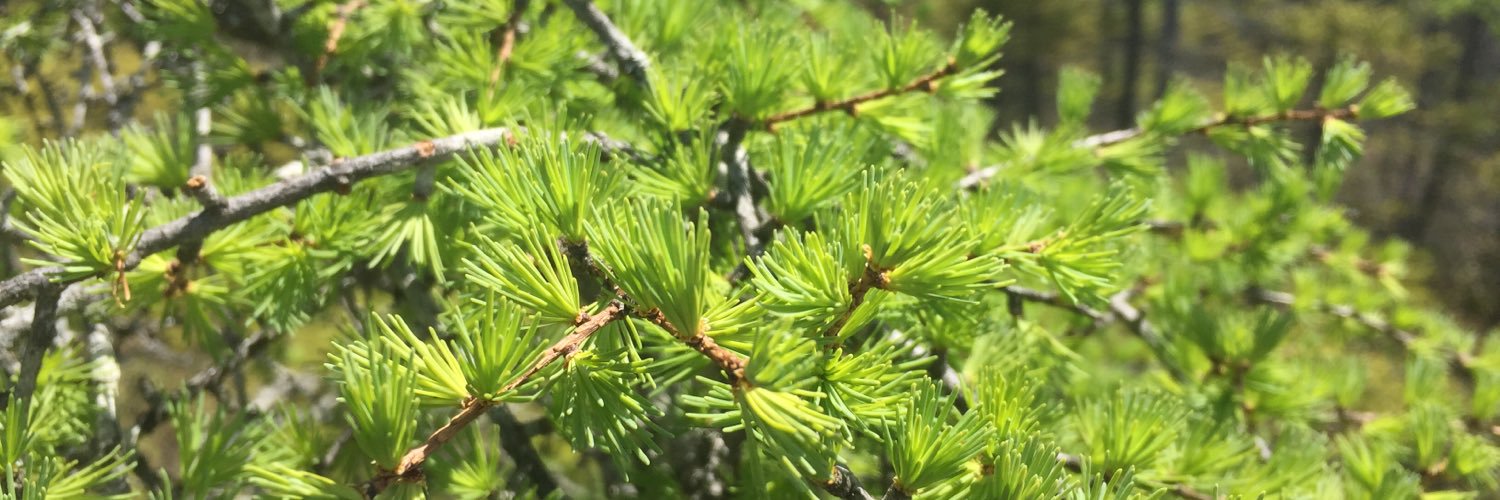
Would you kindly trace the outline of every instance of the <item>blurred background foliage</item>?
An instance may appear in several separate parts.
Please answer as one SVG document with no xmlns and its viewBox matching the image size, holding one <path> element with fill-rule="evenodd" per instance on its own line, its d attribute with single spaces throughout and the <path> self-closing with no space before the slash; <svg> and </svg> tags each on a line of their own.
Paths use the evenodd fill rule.
<svg viewBox="0 0 1500 500">
<path fill-rule="evenodd" d="M 976 7 L 999 13 L 1014 23 L 997 95 L 990 99 L 1000 129 L 1035 118 L 1047 126 L 1056 122 L 1055 101 L 1059 72 L 1072 65 L 1102 75 L 1103 86 L 1091 125 L 1099 130 L 1131 127 L 1137 114 L 1161 95 L 1173 78 L 1186 78 L 1210 96 L 1219 91 L 1228 62 L 1256 65 L 1264 55 L 1283 53 L 1306 57 L 1317 67 L 1330 67 L 1341 55 L 1350 54 L 1370 62 L 1377 74 L 1395 77 L 1414 94 L 1418 109 L 1397 119 L 1369 124 L 1369 139 L 1361 168 L 1350 171 L 1337 200 L 1352 209 L 1351 218 L 1381 237 L 1406 239 L 1425 251 L 1416 270 L 1429 284 L 1427 291 L 1469 325 L 1483 332 L 1500 324 L 1500 135 L 1500 0 L 943 0 L 923 2 L 867 2 L 870 10 L 915 19 L 940 32 L 954 28 Z M 1194 144 L 1207 145 L 1205 137 L 1189 137 L 1170 164 L 1181 169 Z M 1245 167 L 1238 181 L 1248 183 L 1251 173 Z M 1319 133 L 1309 124 L 1306 138 Z"/>
<path fill-rule="evenodd" d="M 1172 79 L 1185 78 L 1210 95 L 1218 92 L 1227 63 L 1256 65 L 1264 54 L 1296 54 L 1307 58 L 1317 67 L 1329 67 L 1343 54 L 1371 62 L 1376 74 L 1393 76 L 1414 93 L 1419 109 L 1398 119 L 1371 124 L 1362 168 L 1350 172 L 1337 199 L 1352 210 L 1350 217 L 1382 238 L 1402 238 L 1425 250 L 1415 274 L 1425 277 L 1428 292 L 1477 331 L 1500 327 L 1500 246 L 1500 39 L 1500 0 L 940 0 L 916 2 L 865 0 L 866 7 L 879 17 L 912 19 L 938 32 L 951 32 L 977 8 L 999 13 L 1014 23 L 998 93 L 988 100 L 997 116 L 994 133 L 1034 119 L 1049 126 L 1057 122 L 1055 102 L 1059 72 L 1071 67 L 1087 69 L 1104 80 L 1090 126 L 1099 129 L 1128 128 L 1142 109 L 1161 96 Z M 109 96 L 89 95 L 76 85 L 81 73 L 84 44 L 54 40 L 75 47 L 64 51 L 21 41 L 0 62 L 0 130 L 30 144 L 75 128 L 99 130 L 130 117 L 107 116 L 98 105 L 79 122 L 69 102 L 45 99 L 44 87 L 59 95 L 98 101 Z M 127 108 L 138 119 L 151 116 L 181 96 L 139 69 L 143 48 L 115 42 L 106 47 L 116 75 L 132 75 L 120 84 L 136 102 Z M 31 20 L 40 20 L 48 2 L 10 1 L 3 8 L 11 22 L 0 38 L 25 38 Z M 249 63 L 251 73 L 281 64 L 272 51 L 232 36 L 224 36 Z M 262 153 L 273 162 L 292 159 L 295 149 L 268 140 Z M 1207 146 L 1207 139 L 1191 137 L 1171 164 L 1181 167 L 1195 142 Z M 47 118 L 55 113 L 69 118 L 61 123 Z M 1307 125 L 1307 138 L 1318 137 L 1313 125 Z M 1241 169 L 1243 182 L 1249 181 L 1248 169 Z"/>
</svg>

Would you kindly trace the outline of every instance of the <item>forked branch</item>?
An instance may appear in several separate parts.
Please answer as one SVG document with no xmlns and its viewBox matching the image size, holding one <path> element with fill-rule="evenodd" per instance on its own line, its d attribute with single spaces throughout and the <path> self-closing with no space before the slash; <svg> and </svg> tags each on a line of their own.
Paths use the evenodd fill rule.
<svg viewBox="0 0 1500 500">
<path fill-rule="evenodd" d="M 421 467 L 429 457 L 466 427 L 496 404 L 496 400 L 479 398 L 471 396 L 462 403 L 461 410 L 444 425 L 436 430 L 421 444 L 409 450 L 402 458 L 394 470 L 383 471 L 365 485 L 364 492 L 371 497 L 393 484 L 399 482 L 414 482 L 424 478 Z M 542 356 L 523 374 L 505 385 L 500 392 L 509 394 L 528 382 L 536 375 L 556 361 L 576 351 L 581 344 L 611 322 L 622 317 L 626 307 L 616 300 L 595 315 L 581 313 L 574 331 L 560 339 L 543 352 Z"/>
</svg>

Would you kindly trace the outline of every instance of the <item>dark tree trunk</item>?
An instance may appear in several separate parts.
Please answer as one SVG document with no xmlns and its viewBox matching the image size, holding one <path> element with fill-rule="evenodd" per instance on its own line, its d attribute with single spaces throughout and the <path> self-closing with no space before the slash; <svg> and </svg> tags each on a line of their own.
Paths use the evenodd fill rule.
<svg viewBox="0 0 1500 500">
<path fill-rule="evenodd" d="M 1144 35 L 1142 0 L 1125 0 L 1127 34 L 1124 43 L 1125 57 L 1121 80 L 1121 91 L 1116 122 L 1116 128 L 1128 128 L 1134 123 L 1135 107 L 1137 95 Z"/>
<path fill-rule="evenodd" d="M 1180 0 L 1161 0 L 1161 21 L 1160 36 L 1157 46 L 1158 69 L 1156 94 L 1157 99 L 1165 94 L 1167 87 L 1171 80 L 1175 65 L 1176 52 L 1180 33 Z"/>
<path fill-rule="evenodd" d="M 1458 154 L 1455 150 L 1455 132 L 1450 130 L 1442 134 L 1438 140 L 1431 170 L 1410 209 L 1397 229 L 1398 233 L 1409 241 L 1421 241 L 1425 236 L 1426 228 L 1438 209 L 1450 177 L 1454 174 L 1459 162 Z M 1463 104 L 1472 96 L 1479 63 L 1483 55 L 1488 38 L 1487 25 L 1480 16 L 1470 13 L 1457 20 L 1462 39 L 1462 48 L 1456 67 L 1450 103 Z"/>
</svg>

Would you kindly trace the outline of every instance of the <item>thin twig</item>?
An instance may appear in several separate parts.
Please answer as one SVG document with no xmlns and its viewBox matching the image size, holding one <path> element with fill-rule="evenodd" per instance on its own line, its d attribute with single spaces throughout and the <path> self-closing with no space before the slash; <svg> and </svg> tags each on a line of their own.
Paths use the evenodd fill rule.
<svg viewBox="0 0 1500 500">
<path fill-rule="evenodd" d="M 1098 324 L 1105 324 L 1111 322 L 1115 319 L 1111 314 L 1099 311 L 1086 305 L 1069 300 L 1055 292 L 1042 291 L 1013 285 L 1001 288 L 1001 290 L 1008 295 L 1025 301 L 1043 304 L 1062 309 L 1087 318 Z"/>
<path fill-rule="evenodd" d="M 227 201 L 212 185 L 212 165 L 214 157 L 209 137 L 212 127 L 212 114 L 209 108 L 203 107 L 196 110 L 194 116 L 194 129 L 196 143 L 194 164 L 189 168 L 190 177 L 183 189 L 191 195 L 208 211 L 219 211 L 225 208 Z"/>
<path fill-rule="evenodd" d="M 515 46 L 517 33 L 522 17 L 529 5 L 529 0 L 514 0 L 511 12 L 507 19 L 500 36 L 501 40 L 497 52 L 495 65 L 492 69 L 488 81 L 491 93 L 493 92 L 498 84 L 503 68 L 511 58 Z"/>
<path fill-rule="evenodd" d="M 1130 303 L 1131 298 L 1140 291 L 1136 288 L 1126 289 L 1109 298 L 1109 312 L 1105 313 L 1084 305 L 1065 300 L 1053 293 L 1038 291 L 1020 287 L 1009 286 L 1000 288 L 1012 298 L 1049 305 L 1092 319 L 1095 325 L 1103 325 L 1115 322 L 1125 325 L 1128 330 L 1144 341 L 1164 367 L 1176 380 L 1187 380 L 1188 376 L 1180 367 L 1170 361 L 1166 342 L 1157 328 L 1145 318 L 1144 313 Z"/>
<path fill-rule="evenodd" d="M 779 113 L 766 118 L 760 124 L 768 130 L 774 130 L 779 123 L 829 111 L 843 111 L 852 115 L 857 113 L 859 104 L 915 91 L 932 92 L 936 90 L 937 81 L 943 78 L 957 73 L 961 68 L 955 59 L 950 58 L 943 66 L 904 85 L 870 92 L 845 99 L 834 101 L 819 101 L 808 107 Z"/>
<path fill-rule="evenodd" d="M 1385 335 L 1396 341 L 1405 349 L 1409 351 L 1416 349 L 1421 337 L 1417 334 L 1399 327 L 1379 315 L 1361 311 L 1350 305 L 1325 303 L 1318 305 L 1318 309 L 1329 314 L 1354 321 L 1370 329 Z M 1252 287 L 1246 293 L 1253 301 L 1282 308 L 1290 308 L 1296 303 L 1296 297 L 1291 293 Z M 1474 355 L 1463 351 L 1444 352 L 1450 371 L 1461 379 L 1472 383 L 1474 377 L 1473 373 Z"/>
<path fill-rule="evenodd" d="M 646 54 L 637 47 L 591 0 L 563 0 L 573 10 L 577 18 L 596 34 L 606 46 L 609 52 L 621 67 L 623 71 L 644 88 L 649 89 L 651 85 L 648 76 L 650 61 Z"/>
<path fill-rule="evenodd" d="M 338 7 L 335 18 L 329 25 L 327 38 L 324 45 L 324 50 L 315 63 L 315 75 L 320 75 L 333 54 L 337 51 L 340 40 L 347 26 L 348 21 L 354 12 L 366 5 L 366 0 L 351 0 Z"/>
<path fill-rule="evenodd" d="M 749 360 L 721 346 L 711 337 L 699 331 L 688 334 L 671 324 L 659 310 L 654 310 L 640 315 L 661 327 L 674 337 L 681 341 L 686 345 L 708 358 L 726 374 L 732 387 L 739 387 L 743 384 L 748 384 L 749 380 L 745 376 L 745 370 Z"/>
<path fill-rule="evenodd" d="M 421 444 L 405 453 L 394 470 L 382 471 L 364 485 L 363 491 L 372 498 L 394 483 L 420 481 L 424 476 L 421 467 L 430 456 L 467 426 L 495 405 L 494 400 L 471 397 L 462 403 L 461 410 L 445 424 L 436 430 Z M 623 316 L 624 305 L 617 301 L 611 303 L 601 311 L 591 316 L 581 312 L 574 331 L 551 345 L 535 363 L 523 374 L 505 385 L 499 392 L 507 393 L 517 389 L 555 361 L 576 351 L 582 343 L 609 323 Z"/>
<path fill-rule="evenodd" d="M 1342 108 L 1332 109 L 1318 108 L 1288 111 L 1274 114 L 1248 117 L 1220 117 L 1201 124 L 1183 134 L 1206 134 L 1217 128 L 1236 126 L 1246 127 L 1278 122 L 1317 121 L 1329 119 L 1358 119 L 1358 108 L 1354 105 Z M 1145 135 L 1146 131 L 1138 128 L 1131 128 L 1102 133 L 1086 137 L 1073 142 L 1073 147 L 1095 150 L 1128 141 Z M 974 170 L 957 183 L 958 188 L 962 190 L 974 189 L 998 174 L 1004 165 L 996 165 Z"/>
<path fill-rule="evenodd" d="M 1240 126 L 1247 127 L 1276 122 L 1319 121 L 1330 119 L 1358 119 L 1358 105 L 1351 105 L 1343 108 L 1327 109 L 1323 108 L 1297 109 L 1266 115 L 1237 117 L 1233 116 L 1222 116 L 1189 130 L 1186 134 L 1205 134 L 1215 129 L 1228 126 Z M 1132 128 L 1093 135 L 1075 142 L 1075 146 L 1085 148 L 1100 148 L 1124 142 L 1144 135 L 1145 131 L 1138 128 Z"/>
<path fill-rule="evenodd" d="M 94 20 L 81 10 L 76 9 L 71 12 L 72 16 L 79 26 L 83 39 L 88 50 L 87 56 L 94 68 L 101 86 L 100 94 L 105 101 L 113 110 L 118 101 L 118 95 L 115 82 L 107 59 L 104 50 L 104 44 L 95 27 Z M 119 118 L 113 118 L 110 122 L 116 122 Z M 80 82 L 81 85 L 87 82 Z"/>
</svg>

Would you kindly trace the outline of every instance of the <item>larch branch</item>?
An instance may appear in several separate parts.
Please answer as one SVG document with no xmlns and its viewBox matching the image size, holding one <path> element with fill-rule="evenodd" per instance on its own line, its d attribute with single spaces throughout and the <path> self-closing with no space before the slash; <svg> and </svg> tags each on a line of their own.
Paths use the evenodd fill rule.
<svg viewBox="0 0 1500 500">
<path fill-rule="evenodd" d="M 1199 125 L 1184 134 L 1206 134 L 1215 129 L 1226 127 L 1241 126 L 1246 127 L 1279 122 L 1318 121 L 1330 119 L 1357 119 L 1359 115 L 1357 104 L 1342 108 L 1330 109 L 1319 108 L 1295 110 L 1266 115 L 1243 117 L 1223 116 Z M 1146 131 L 1139 128 L 1130 128 L 1092 135 L 1073 142 L 1074 147 L 1095 150 L 1125 142 L 1145 135 Z M 995 165 L 974 170 L 957 183 L 958 188 L 964 190 L 976 188 L 998 174 L 1003 165 Z"/>
<path fill-rule="evenodd" d="M 648 90 L 651 86 L 648 76 L 650 62 L 648 56 L 635 45 L 625 33 L 616 26 L 591 0 L 563 0 L 573 11 L 578 19 L 598 36 L 621 67 L 623 71 Z"/>
<path fill-rule="evenodd" d="M 13 395 L 20 405 L 24 416 L 28 412 L 45 352 L 51 346 L 56 335 L 56 320 L 63 287 L 57 284 L 49 284 L 38 291 L 33 312 L 32 323 L 22 347 L 20 372 Z"/>
<path fill-rule="evenodd" d="M 495 147 L 510 138 L 512 132 L 504 128 L 494 128 L 459 134 L 443 138 L 419 142 L 409 146 L 335 162 L 330 166 L 247 193 L 227 199 L 224 209 L 216 212 L 201 211 L 145 231 L 136 244 L 135 250 L 124 259 L 124 270 L 134 269 L 146 257 L 195 239 L 201 239 L 212 233 L 277 208 L 290 205 L 317 194 L 348 186 L 361 180 L 404 171 L 426 162 L 443 160 L 473 148 Z M 63 271 L 59 266 L 34 269 L 0 282 L 0 307 L 5 307 L 36 296 L 41 287 L 54 282 Z"/>
<path fill-rule="evenodd" d="M 393 483 L 418 481 L 424 477 L 420 467 L 439 448 L 452 439 L 463 429 L 495 405 L 495 401 L 471 396 L 463 402 L 461 410 L 444 425 L 436 430 L 421 444 L 409 450 L 402 458 L 394 470 L 383 471 L 365 485 L 364 491 L 372 497 Z M 537 374 L 557 360 L 576 351 L 582 343 L 611 322 L 621 317 L 625 309 L 622 303 L 615 301 L 593 316 L 582 312 L 574 331 L 560 339 L 546 350 L 538 360 L 520 376 L 505 385 L 500 392 L 508 393 L 515 390 L 529 381 Z"/>
<path fill-rule="evenodd" d="M 856 115 L 858 105 L 871 101 L 915 91 L 931 92 L 935 91 L 937 81 L 945 77 L 955 74 L 961 69 L 956 60 L 951 58 L 943 66 L 904 85 L 896 87 L 878 90 L 836 101 L 819 101 L 808 107 L 775 114 L 763 120 L 762 125 L 771 131 L 780 123 L 825 112 L 837 110 Z"/>
</svg>

